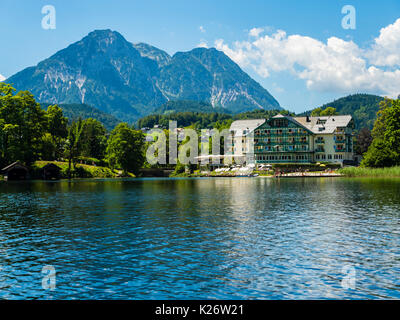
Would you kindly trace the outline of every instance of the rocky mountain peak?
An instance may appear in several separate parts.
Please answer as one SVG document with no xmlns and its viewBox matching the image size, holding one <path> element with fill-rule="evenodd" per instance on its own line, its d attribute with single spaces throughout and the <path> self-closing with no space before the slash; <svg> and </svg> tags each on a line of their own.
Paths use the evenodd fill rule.
<svg viewBox="0 0 400 320">
<path fill-rule="evenodd" d="M 272 109 L 280 108 L 279 103 L 260 85 L 246 74 L 241 68 L 222 52 L 215 49 L 197 48 L 187 52 L 178 52 L 171 57 L 167 52 L 145 43 L 130 44 L 119 32 L 108 30 L 96 30 L 35 66 L 22 71 L 7 79 L 19 90 L 30 90 L 41 103 L 86 103 L 111 114 L 123 120 L 133 121 L 154 111 L 164 103 L 173 100 L 189 100 L 209 103 L 213 106 L 227 109 L 234 112 L 252 110 L 257 108 Z"/>
</svg>

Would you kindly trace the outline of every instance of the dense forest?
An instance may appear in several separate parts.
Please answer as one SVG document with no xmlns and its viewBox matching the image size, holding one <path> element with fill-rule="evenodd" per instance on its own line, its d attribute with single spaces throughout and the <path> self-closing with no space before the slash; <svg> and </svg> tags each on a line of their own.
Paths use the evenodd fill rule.
<svg viewBox="0 0 400 320">
<path fill-rule="evenodd" d="M 224 128 L 229 128 L 231 123 L 236 120 L 267 118 L 275 116 L 279 113 L 284 114 L 295 115 L 285 110 L 264 110 L 260 109 L 258 110 L 245 112 L 234 115 L 230 114 L 213 112 L 209 113 L 203 112 L 192 112 L 188 111 L 184 112 L 175 112 L 164 114 L 153 114 L 140 119 L 137 124 L 137 128 L 152 128 L 157 125 L 167 128 L 170 120 L 177 121 L 177 125 L 180 127 L 185 127 L 192 126 L 198 129 L 215 128 L 219 129 Z"/>
<path fill-rule="evenodd" d="M 300 115 L 312 114 L 314 111 L 314 114 L 326 110 L 327 108 L 331 108 L 336 109 L 337 114 L 343 115 L 348 114 L 352 115 L 355 123 L 356 128 L 359 130 L 365 128 L 372 129 L 377 113 L 379 109 L 380 102 L 384 100 L 384 98 L 375 95 L 365 94 L 354 94 L 336 100 L 330 103 L 324 104 L 323 106 L 301 114 Z"/>
</svg>

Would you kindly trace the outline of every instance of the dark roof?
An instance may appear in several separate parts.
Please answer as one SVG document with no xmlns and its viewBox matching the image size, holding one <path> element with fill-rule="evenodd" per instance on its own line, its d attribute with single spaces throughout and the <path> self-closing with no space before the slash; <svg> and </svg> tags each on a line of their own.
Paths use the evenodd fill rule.
<svg viewBox="0 0 400 320">
<path fill-rule="evenodd" d="M 44 169 L 53 168 L 56 169 L 61 170 L 61 168 L 55 164 L 53 163 L 49 163 L 47 164 L 40 169 Z"/>
<path fill-rule="evenodd" d="M 5 172 L 10 170 L 17 166 L 24 169 L 28 171 L 28 168 L 22 164 L 18 161 L 15 162 L 7 166 L 1 170 L 1 172 Z"/>
</svg>

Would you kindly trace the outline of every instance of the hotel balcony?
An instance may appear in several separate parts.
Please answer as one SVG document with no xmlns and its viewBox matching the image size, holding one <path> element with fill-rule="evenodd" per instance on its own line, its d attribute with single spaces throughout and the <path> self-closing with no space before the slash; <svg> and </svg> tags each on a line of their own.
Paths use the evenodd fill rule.
<svg viewBox="0 0 400 320">
<path fill-rule="evenodd" d="M 335 136 L 334 139 L 335 143 L 345 143 L 345 138 L 341 137 L 343 138 L 339 138 Z"/>
<path fill-rule="evenodd" d="M 295 145 L 297 146 L 308 145 L 308 141 L 306 140 L 287 140 L 281 139 L 283 140 L 278 141 L 274 139 L 268 140 L 257 139 L 257 142 L 255 142 L 255 145 Z"/>
<path fill-rule="evenodd" d="M 338 148 L 338 146 L 334 146 L 335 153 L 336 152 L 346 152 L 346 148 L 344 147 Z"/>
</svg>

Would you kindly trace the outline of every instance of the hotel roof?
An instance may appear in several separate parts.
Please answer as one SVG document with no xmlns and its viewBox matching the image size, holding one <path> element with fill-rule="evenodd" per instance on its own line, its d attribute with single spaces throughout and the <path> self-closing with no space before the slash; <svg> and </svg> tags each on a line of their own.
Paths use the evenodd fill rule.
<svg viewBox="0 0 400 320">
<path fill-rule="evenodd" d="M 352 115 L 336 115 L 334 116 L 326 116 L 312 117 L 308 117 L 309 121 L 307 121 L 307 117 L 294 117 L 293 119 L 295 120 L 303 126 L 311 131 L 316 134 L 323 134 L 332 133 L 339 127 L 347 127 L 352 119 Z"/>
<path fill-rule="evenodd" d="M 251 132 L 264 123 L 265 123 L 266 119 L 255 119 L 251 120 L 237 120 L 233 122 L 232 123 L 230 127 L 230 131 L 234 131 L 236 136 L 246 135 L 246 134 Z M 247 131 L 244 134 L 243 131 Z"/>
</svg>

